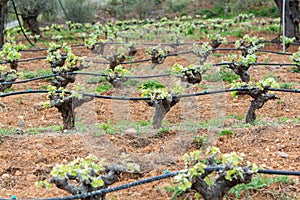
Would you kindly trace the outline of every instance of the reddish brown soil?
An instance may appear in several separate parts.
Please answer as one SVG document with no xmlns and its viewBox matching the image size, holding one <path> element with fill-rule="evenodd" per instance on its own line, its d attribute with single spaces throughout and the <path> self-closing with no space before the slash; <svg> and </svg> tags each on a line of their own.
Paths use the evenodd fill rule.
<svg viewBox="0 0 300 200">
<path fill-rule="evenodd" d="M 89 154 L 95 155 L 100 159 L 105 159 L 107 163 L 113 163 L 120 162 L 121 153 L 129 154 L 132 161 L 140 165 L 143 173 L 140 177 L 122 176 L 121 181 L 114 185 L 118 185 L 139 179 L 162 174 L 165 170 L 176 171 L 184 168 L 183 155 L 197 148 L 191 141 L 195 136 L 200 135 L 208 138 L 207 142 L 202 148 L 212 145 L 219 147 L 223 154 L 234 151 L 246 154 L 245 159 L 258 164 L 265 164 L 267 169 L 290 170 L 300 171 L 300 130 L 299 117 L 300 100 L 299 94 L 291 93 L 277 93 L 281 99 L 267 102 L 262 109 L 256 112 L 258 119 L 258 125 L 246 127 L 243 123 L 251 98 L 247 97 L 234 98 L 229 94 L 208 95 L 182 99 L 166 116 L 168 130 L 162 134 L 155 130 L 139 130 L 129 123 L 122 130 L 112 134 L 104 134 L 95 124 L 109 121 L 114 125 L 126 120 L 136 122 L 151 120 L 154 109 L 148 107 L 145 102 L 136 102 L 116 101 L 97 99 L 84 105 L 76 110 L 78 125 L 78 132 L 63 133 L 52 130 L 34 135 L 29 133 L 30 129 L 36 127 L 49 127 L 62 124 L 62 118 L 55 108 L 47 109 L 42 108 L 41 102 L 46 100 L 46 95 L 23 95 L 1 98 L 0 102 L 3 106 L 0 110 L 1 115 L 0 122 L 1 128 L 19 128 L 26 132 L 22 135 L 0 135 L 0 197 L 9 198 L 13 195 L 23 198 L 61 197 L 71 195 L 54 187 L 50 189 L 39 189 L 35 187 L 35 182 L 47 178 L 52 168 L 55 164 L 68 162 L 78 157 L 84 157 Z M 168 179 L 116 192 L 108 195 L 108 199 L 170 199 L 171 195 L 164 190 L 164 186 L 169 186 L 172 179 Z M 252 194 L 252 199 L 300 199 L 300 187 L 299 178 L 291 177 L 295 182 L 287 185 L 281 184 L 274 184 Z M 249 69 L 253 80 L 258 80 L 267 75 L 277 77 L 280 83 L 292 82 L 298 89 L 300 85 L 300 73 L 290 73 L 290 67 L 254 66 Z M 188 55 L 177 57 L 168 57 L 163 65 L 158 66 L 151 72 L 150 63 L 132 66 L 133 75 L 141 74 L 145 75 L 163 73 L 175 63 L 185 64 L 198 62 L 194 57 Z M 118 96 L 140 96 L 139 92 L 132 87 L 128 88 L 113 89 L 103 94 Z M 13 86 L 13 91 L 32 89 L 39 89 L 50 83 L 46 81 L 38 81 Z M 289 63 L 289 57 L 270 54 L 261 54 L 258 61 Z M 43 61 L 36 61 L 28 63 L 20 63 L 20 70 L 49 69 L 48 65 Z M 92 91 L 97 85 L 85 83 L 88 77 L 84 76 L 78 76 L 76 83 L 83 85 L 88 91 Z M 228 83 L 215 83 L 204 80 L 201 84 L 219 89 L 228 87 Z M 234 131 L 234 135 L 218 137 L 219 132 L 224 129 L 230 129 Z M 75 53 L 79 55 L 92 56 L 90 52 L 83 48 L 76 48 Z M 24 53 L 24 58 L 37 57 L 46 54 L 42 53 Z M 201 128 L 194 125 L 206 121 L 211 121 L 209 128 Z M 93 64 L 88 71 L 105 69 L 105 65 L 97 65 Z M 200 87 L 185 89 L 190 93 L 202 91 Z M 145 58 L 143 49 L 139 49 L 137 59 Z M 158 79 L 166 84 L 170 83 L 171 77 Z M 265 49 L 277 50 L 277 46 L 269 46 Z M 211 57 L 211 61 L 218 62 L 221 58 Z M 223 120 L 215 120 L 226 116 L 234 116 L 231 118 L 227 117 Z M 295 52 L 297 48 L 291 47 L 289 52 Z M 174 127 L 180 124 L 182 128 L 178 130 Z M 192 200 L 192 194 L 188 194 L 187 198 Z"/>
</svg>

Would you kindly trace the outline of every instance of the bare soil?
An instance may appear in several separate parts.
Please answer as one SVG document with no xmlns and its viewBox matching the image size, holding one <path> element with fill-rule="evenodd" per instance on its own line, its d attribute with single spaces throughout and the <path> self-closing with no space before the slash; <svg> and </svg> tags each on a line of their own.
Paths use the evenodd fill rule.
<svg viewBox="0 0 300 200">
<path fill-rule="evenodd" d="M 0 198 L 9 198 L 14 195 L 21 199 L 55 197 L 61 197 L 71 195 L 54 187 L 50 189 L 37 188 L 34 182 L 48 178 L 54 164 L 66 163 L 78 157 L 84 157 L 91 153 L 108 163 L 119 163 L 122 152 L 130 155 L 130 159 L 141 166 L 142 175 L 122 175 L 120 181 L 113 185 L 118 185 L 144 178 L 162 174 L 165 170 L 174 171 L 184 169 L 183 155 L 199 147 L 192 142 L 194 137 L 199 135 L 207 138 L 206 143 L 202 145 L 202 150 L 212 145 L 219 147 L 222 153 L 228 153 L 234 151 L 245 154 L 245 161 L 253 162 L 260 165 L 265 164 L 267 169 L 289 170 L 300 171 L 300 126 L 299 122 L 300 114 L 300 101 L 299 94 L 275 92 L 282 99 L 267 102 L 261 109 L 256 112 L 258 119 L 258 125 L 246 126 L 243 122 L 252 98 L 244 96 L 235 99 L 229 94 L 208 95 L 182 99 L 167 115 L 165 125 L 165 131 L 139 129 L 129 122 L 138 122 L 151 120 L 154 112 L 153 108 L 149 108 L 145 102 L 123 101 L 114 101 L 102 99 L 96 99 L 92 102 L 85 104 L 76 110 L 77 122 L 77 131 L 63 132 L 53 130 L 55 126 L 61 126 L 62 118 L 55 108 L 45 109 L 41 106 L 41 102 L 46 101 L 46 95 L 39 94 L 11 96 L 0 99 L 1 107 L 0 125 L 2 129 L 17 128 L 23 130 L 23 134 L 0 135 Z M 171 179 L 167 179 L 139 186 L 109 194 L 107 199 L 170 199 L 172 195 L 165 192 L 164 187 L 170 185 Z M 252 199 L 300 199 L 300 185 L 298 177 L 291 177 L 294 182 L 290 184 L 274 184 L 267 188 L 252 192 Z M 253 66 L 249 69 L 252 80 L 259 80 L 267 75 L 277 78 L 280 83 L 293 83 L 295 87 L 299 87 L 300 79 L 300 73 L 291 73 L 291 67 Z M 191 54 L 178 57 L 168 57 L 163 65 L 157 66 L 151 71 L 151 63 L 140 64 L 131 66 L 132 75 L 146 75 L 162 73 L 175 63 L 185 64 L 198 62 Z M 124 87 L 117 89 L 112 89 L 102 94 L 117 96 L 137 96 L 141 94 L 133 87 Z M 42 80 L 23 84 L 13 85 L 13 91 L 44 88 L 49 82 Z M 39 69 L 50 69 L 44 61 L 35 61 L 20 64 L 19 71 L 27 71 Z M 108 121 L 112 126 L 121 123 L 125 124 L 123 130 L 118 130 L 112 134 L 104 134 L 96 124 Z M 290 63 L 289 57 L 272 54 L 260 54 L 259 61 Z M 97 84 L 87 84 L 88 76 L 77 76 L 76 83 L 85 86 L 86 90 L 92 93 Z M 227 87 L 228 83 L 210 82 L 204 79 L 201 84 L 212 88 L 219 89 Z M 75 54 L 89 57 L 94 56 L 84 48 L 76 48 Z M 46 54 L 44 52 L 25 53 L 23 58 L 38 57 Z M 219 137 L 218 135 L 222 129 L 229 129 L 235 131 L 232 135 Z M 94 71 L 107 68 L 106 66 L 93 64 L 87 71 Z M 204 90 L 200 86 L 193 88 L 187 88 L 186 92 L 192 93 Z M 31 134 L 30 130 L 39 127 L 43 127 L 38 134 Z M 137 59 L 145 58 L 142 47 L 138 52 Z M 158 79 L 167 84 L 174 80 L 169 77 Z M 208 122 L 208 127 L 196 127 L 199 122 Z M 278 50 L 278 46 L 267 46 L 266 49 Z M 212 56 L 211 61 L 218 62 L 221 58 Z M 297 47 L 290 47 L 289 52 L 295 52 Z M 193 199 L 191 192 L 185 198 Z M 182 129 L 175 129 L 179 124 Z M 214 73 L 214 69 L 207 73 Z M 235 40 L 229 37 L 228 41 Z"/>
</svg>

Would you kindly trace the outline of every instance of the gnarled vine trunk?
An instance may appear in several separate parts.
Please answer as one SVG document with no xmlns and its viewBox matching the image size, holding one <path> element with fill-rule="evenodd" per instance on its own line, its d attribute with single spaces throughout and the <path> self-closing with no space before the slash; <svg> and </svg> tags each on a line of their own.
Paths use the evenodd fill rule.
<svg viewBox="0 0 300 200">
<path fill-rule="evenodd" d="M 298 40 L 300 39 L 299 26 L 300 19 L 299 0 L 286 0 L 285 13 L 285 33 L 286 37 L 292 38 L 294 37 Z M 276 4 L 280 11 L 281 15 L 281 20 L 282 22 L 283 0 L 274 0 Z"/>
<path fill-rule="evenodd" d="M 235 186 L 242 183 L 246 184 L 250 182 L 252 178 L 252 174 L 247 172 L 246 169 L 243 174 L 243 176 L 238 176 L 232 179 L 233 180 L 229 180 L 225 179 L 226 171 L 220 172 L 223 174 L 218 177 L 213 185 L 207 185 L 207 184 L 204 179 L 206 177 L 194 177 L 193 180 L 192 189 L 194 189 L 202 195 L 205 200 L 223 200 L 225 195 L 226 194 L 227 194 L 230 189 Z M 209 176 L 210 173 L 205 174 Z"/>
<path fill-rule="evenodd" d="M 6 5 L 8 0 L 1 0 L 0 3 L 0 49 L 3 46 L 4 42 L 4 37 L 5 23 L 6 7 Z"/>
<path fill-rule="evenodd" d="M 272 94 L 266 94 L 263 96 L 259 96 L 258 98 L 251 101 L 251 104 L 246 116 L 246 123 L 254 124 L 256 117 L 255 111 L 258 109 L 262 108 L 265 102 L 272 99 L 278 99 L 278 97 L 276 95 Z"/>
<path fill-rule="evenodd" d="M 75 128 L 75 108 L 76 108 L 82 105 L 84 103 L 93 100 L 93 97 L 84 97 L 80 99 L 73 97 L 67 97 L 62 99 L 58 98 L 51 100 L 51 106 L 55 106 L 61 114 L 63 119 L 63 130 L 71 130 Z"/>
<path fill-rule="evenodd" d="M 155 113 L 153 119 L 153 127 L 154 129 L 158 129 L 162 127 L 162 121 L 166 115 L 175 104 L 179 102 L 180 99 L 178 98 L 171 98 L 169 99 L 163 99 L 157 100 L 154 102 L 148 102 L 148 105 L 155 107 Z"/>
<path fill-rule="evenodd" d="M 23 26 L 27 29 L 31 31 L 33 35 L 40 35 L 40 32 L 38 22 L 37 20 L 38 14 L 33 14 L 35 15 L 21 15 L 23 22 Z"/>
</svg>

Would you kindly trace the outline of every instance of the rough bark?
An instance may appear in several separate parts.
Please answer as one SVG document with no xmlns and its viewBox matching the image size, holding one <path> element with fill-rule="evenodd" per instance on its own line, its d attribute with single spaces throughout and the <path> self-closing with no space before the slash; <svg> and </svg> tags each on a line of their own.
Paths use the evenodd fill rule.
<svg viewBox="0 0 300 200">
<path fill-rule="evenodd" d="M 23 26 L 27 29 L 31 31 L 32 35 L 40 35 L 39 25 L 37 19 L 38 15 L 37 14 L 35 15 L 21 15 L 23 22 Z"/>
<path fill-rule="evenodd" d="M 4 92 L 7 89 L 12 87 L 12 84 L 1 84 L 1 83 L 6 82 L 12 82 L 16 80 L 17 78 L 17 76 L 10 78 L 8 78 L 8 75 L 11 73 L 7 72 L 5 73 L 0 73 L 0 88 L 0 92 Z"/>
<path fill-rule="evenodd" d="M 245 168 L 244 171 L 243 176 L 237 176 L 236 178 L 232 178 L 232 180 L 229 180 L 225 179 L 226 174 L 225 170 L 221 172 L 220 173 L 219 177 L 218 177 L 213 185 L 209 186 L 207 184 L 204 180 L 205 177 L 194 177 L 192 187 L 192 189 L 194 189 L 202 195 L 205 200 L 223 200 L 224 197 L 228 192 L 231 188 L 239 184 L 244 183 L 246 184 L 250 182 L 252 178 L 252 173 L 250 173 L 246 172 L 250 169 Z"/>
<path fill-rule="evenodd" d="M 92 187 L 92 186 L 89 182 L 83 181 L 79 177 L 75 176 L 71 176 L 71 175 L 65 178 L 53 177 L 50 179 L 50 183 L 54 183 L 57 187 L 68 192 L 73 195 L 81 194 L 85 194 L 89 192 L 98 191 L 96 190 L 104 189 L 108 186 L 113 184 L 119 180 L 120 173 L 134 173 L 129 171 L 124 167 L 119 165 L 115 165 L 113 164 L 105 169 L 106 174 L 102 174 L 98 176 L 94 175 L 98 180 L 102 179 L 104 182 L 104 186 L 98 187 Z M 80 199 L 82 200 L 105 200 L 106 193 L 102 195 L 97 195 L 89 197 L 83 198 Z M 74 184 L 75 180 L 78 184 Z M 74 180 L 73 182 L 69 180 Z"/>
<path fill-rule="evenodd" d="M 253 124 L 256 118 L 255 110 L 262 108 L 265 102 L 272 99 L 278 99 L 278 97 L 273 94 L 266 94 L 266 95 L 258 97 L 258 98 L 251 101 L 251 104 L 247 113 L 246 118 L 246 123 Z"/>
<path fill-rule="evenodd" d="M 63 119 L 63 130 L 71 130 L 75 128 L 75 108 L 76 108 L 82 105 L 84 103 L 93 100 L 93 97 L 84 97 L 81 99 L 80 99 L 73 97 L 68 97 L 61 99 L 60 96 L 54 96 L 56 97 L 51 100 L 51 106 L 55 106 L 61 114 Z"/>
<path fill-rule="evenodd" d="M 199 69 L 192 69 L 194 70 L 189 70 L 185 71 L 184 78 L 188 83 L 193 84 L 200 83 L 202 79 L 201 72 L 201 70 Z"/>
<path fill-rule="evenodd" d="M 245 64 L 236 64 L 234 63 L 227 66 L 227 67 L 233 70 L 235 74 L 239 75 L 242 81 L 246 83 L 248 83 L 250 80 L 250 76 L 248 70 L 250 66 L 251 65 L 247 66 L 243 65 Z"/>
<path fill-rule="evenodd" d="M 258 109 L 262 108 L 264 104 L 265 103 L 269 100 L 274 99 L 279 99 L 279 97 L 273 94 L 267 94 L 268 88 L 269 87 L 266 87 L 261 90 L 258 88 L 253 88 L 249 90 L 244 91 L 240 91 L 236 94 L 241 95 L 247 94 L 250 95 L 253 99 L 250 106 L 246 116 L 246 123 L 254 124 L 256 117 L 255 111 Z"/>
<path fill-rule="evenodd" d="M 8 0 L 1 0 L 0 5 L 0 49 L 3 46 L 4 42 L 4 37 L 5 23 L 6 7 L 6 5 Z"/>
<path fill-rule="evenodd" d="M 298 40 L 300 39 L 299 26 L 300 19 L 299 0 L 286 0 L 285 19 L 285 33 L 286 37 L 292 38 L 294 37 Z M 280 11 L 281 15 L 281 20 L 282 22 L 283 0 L 274 0 L 276 4 Z"/>
<path fill-rule="evenodd" d="M 150 106 L 155 107 L 155 113 L 153 119 L 153 127 L 154 129 L 158 129 L 162 127 L 162 121 L 166 115 L 175 104 L 179 102 L 180 99 L 178 98 L 171 98 L 169 99 L 162 99 L 153 101 L 149 101 L 148 104 Z"/>
</svg>

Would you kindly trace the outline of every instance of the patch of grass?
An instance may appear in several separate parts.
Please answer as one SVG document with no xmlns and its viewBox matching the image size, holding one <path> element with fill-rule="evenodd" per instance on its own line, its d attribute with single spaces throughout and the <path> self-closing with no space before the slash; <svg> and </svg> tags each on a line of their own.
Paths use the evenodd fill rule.
<svg viewBox="0 0 300 200">
<path fill-rule="evenodd" d="M 27 131 L 31 134 L 36 134 L 48 132 L 55 131 L 55 132 L 62 131 L 62 126 L 60 125 L 54 125 L 52 126 L 43 127 L 39 127 L 29 128 Z"/>
<path fill-rule="evenodd" d="M 225 54 L 214 53 L 214 54 L 211 55 L 218 58 L 219 58 L 223 56 L 225 56 Z"/>
<path fill-rule="evenodd" d="M 99 93 L 100 93 L 110 90 L 112 87 L 113 86 L 109 83 L 104 83 L 106 84 L 101 84 L 97 87 L 95 91 Z"/>
<path fill-rule="evenodd" d="M 223 130 L 219 133 L 219 137 L 225 136 L 229 136 L 234 134 L 234 131 L 232 130 L 225 129 Z"/>
<path fill-rule="evenodd" d="M 127 87 L 131 86 L 132 87 L 137 87 L 140 83 L 141 82 L 135 79 L 129 79 L 129 80 L 123 83 L 122 82 L 122 86 Z"/>
<path fill-rule="evenodd" d="M 243 31 L 244 30 L 240 28 L 236 28 L 234 29 L 230 29 L 229 31 L 223 32 L 220 34 L 223 36 L 234 36 L 239 38 L 243 38 L 244 34 Z"/>
<path fill-rule="evenodd" d="M 239 76 L 235 74 L 232 70 L 228 69 L 225 67 L 221 67 L 219 72 L 210 74 L 204 74 L 204 79 L 205 79 L 212 82 L 225 81 L 231 83 L 239 79 Z"/>
<path fill-rule="evenodd" d="M 108 122 L 104 122 L 100 123 L 100 128 L 107 134 L 116 134 L 117 130 L 116 127 L 113 126 L 110 121 L 106 121 Z"/>
<path fill-rule="evenodd" d="M 0 128 L 0 135 L 11 135 L 16 133 L 16 129 L 14 128 L 8 128 L 6 129 Z"/>
<path fill-rule="evenodd" d="M 151 125 L 151 121 L 145 121 L 143 120 L 138 123 L 143 127 Z"/>
<path fill-rule="evenodd" d="M 268 26 L 264 29 L 265 31 L 270 33 L 273 34 L 277 34 L 280 30 L 280 25 L 270 25 Z"/>
<path fill-rule="evenodd" d="M 166 127 L 163 127 L 159 129 L 157 133 L 157 135 L 161 136 L 162 134 L 167 133 L 170 131 L 170 128 Z"/>
<path fill-rule="evenodd" d="M 292 67 L 291 70 L 292 73 L 300 73 L 300 67 Z"/>
<path fill-rule="evenodd" d="M 239 120 L 244 120 L 244 116 L 239 114 L 232 114 L 227 117 L 230 118 L 231 118 Z"/>
<path fill-rule="evenodd" d="M 192 141 L 192 144 L 194 144 L 198 147 L 196 148 L 201 148 L 203 145 L 207 143 L 207 137 L 202 136 L 198 135 L 194 137 Z"/>
<path fill-rule="evenodd" d="M 272 177 L 268 176 L 258 175 L 258 176 L 253 178 L 250 183 L 246 184 L 240 184 L 230 189 L 229 194 L 233 194 L 235 198 L 240 199 L 243 192 L 247 197 L 243 197 L 246 198 L 250 198 L 250 193 L 253 193 L 253 191 L 258 191 L 259 189 L 269 187 L 271 184 L 276 183 L 283 183 L 287 184 L 292 182 L 292 181 L 288 176 L 284 176 Z"/>
<path fill-rule="evenodd" d="M 280 82 L 281 80 L 279 76 L 276 76 L 273 72 L 269 74 L 268 74 L 262 78 L 264 79 L 262 80 L 265 80 L 269 78 L 273 78 L 276 82 Z"/>
<path fill-rule="evenodd" d="M 293 85 L 292 83 L 286 82 L 284 83 L 280 83 L 279 86 L 280 84 L 280 88 L 288 89 L 292 89 Z"/>
<path fill-rule="evenodd" d="M 25 79 L 30 79 L 38 77 L 47 76 L 53 74 L 51 70 L 52 69 L 38 69 L 34 71 L 24 71 L 22 74 L 22 78 Z M 55 78 L 53 77 L 49 77 L 51 78 L 47 78 L 44 80 L 51 81 Z"/>
</svg>

